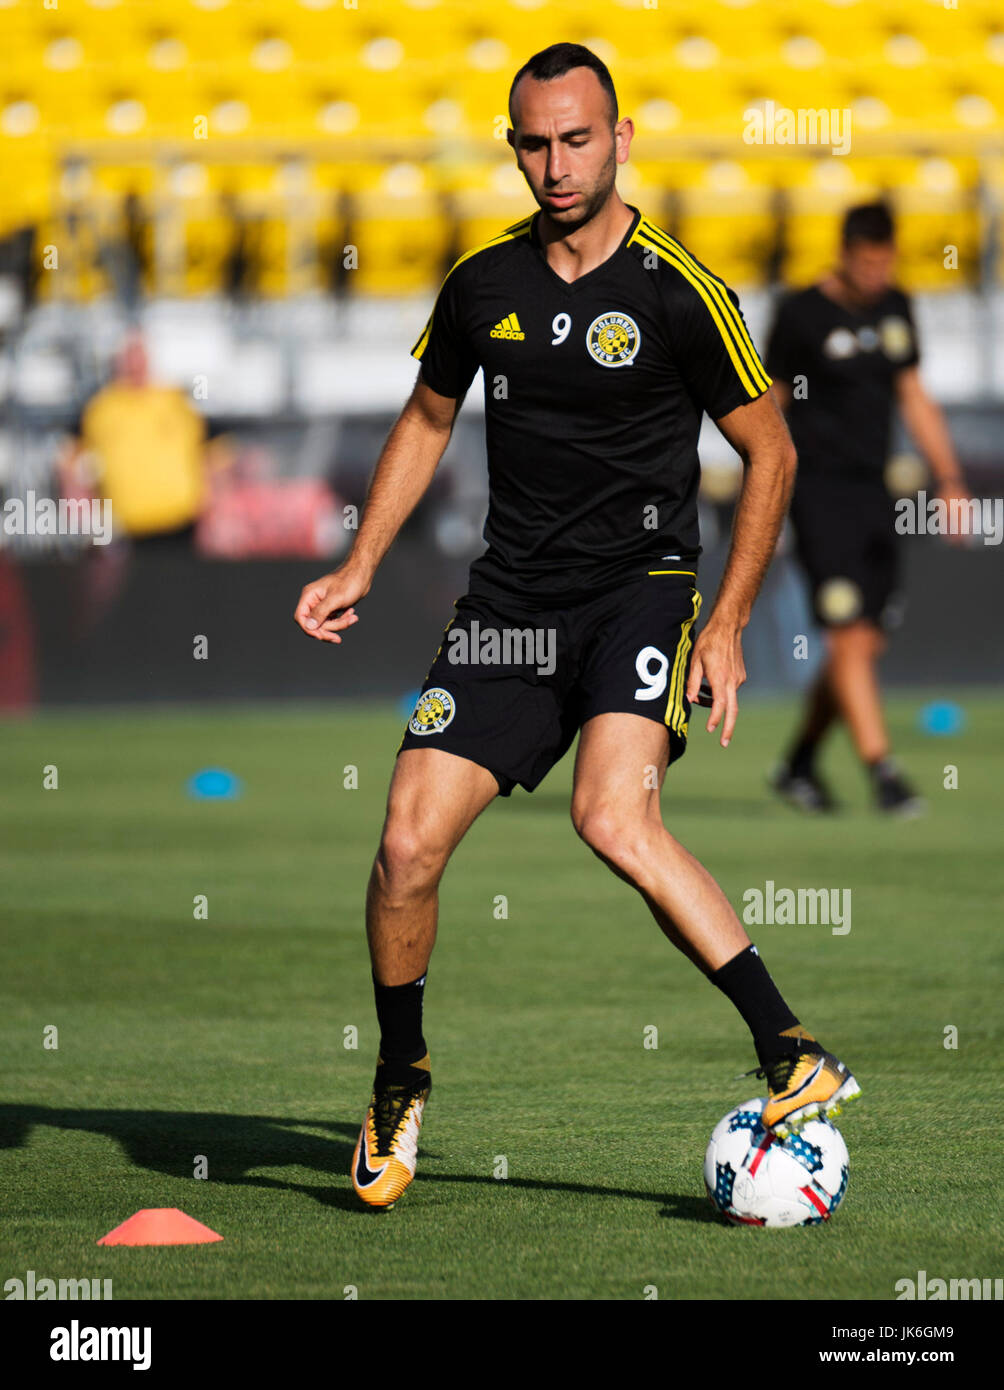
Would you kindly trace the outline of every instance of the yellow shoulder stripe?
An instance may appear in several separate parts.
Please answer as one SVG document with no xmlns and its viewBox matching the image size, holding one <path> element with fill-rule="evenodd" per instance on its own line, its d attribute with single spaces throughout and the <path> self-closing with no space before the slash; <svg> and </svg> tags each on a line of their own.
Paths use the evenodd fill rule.
<svg viewBox="0 0 1004 1390">
<path fill-rule="evenodd" d="M 727 293 L 723 282 L 703 269 L 678 242 L 642 218 L 630 240 L 645 245 L 676 267 L 701 295 L 721 336 L 743 385 L 751 397 L 756 397 L 771 384 L 741 317 Z"/>
<path fill-rule="evenodd" d="M 643 219 L 648 235 L 656 242 L 675 254 L 709 285 L 725 313 L 744 353 L 748 357 L 755 376 L 762 378 L 764 385 L 769 387 L 771 380 L 764 370 L 757 351 L 750 338 L 739 312 L 728 295 L 724 282 L 700 265 L 692 255 L 680 243 L 661 228 L 647 219 Z"/>
<path fill-rule="evenodd" d="M 469 250 L 461 255 L 444 278 L 434 302 L 433 309 L 428 318 L 420 338 L 412 349 L 411 354 L 420 360 L 426 348 L 438 299 L 446 282 L 455 270 L 468 259 L 491 247 L 528 234 L 532 219 L 535 214 L 531 214 L 509 227 L 492 239 Z"/>
</svg>

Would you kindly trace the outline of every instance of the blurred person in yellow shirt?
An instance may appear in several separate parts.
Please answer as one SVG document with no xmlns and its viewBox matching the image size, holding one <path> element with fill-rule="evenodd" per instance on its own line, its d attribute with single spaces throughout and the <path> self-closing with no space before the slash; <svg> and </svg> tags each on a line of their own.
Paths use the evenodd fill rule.
<svg viewBox="0 0 1004 1390">
<path fill-rule="evenodd" d="M 205 467 L 206 424 L 182 391 L 150 381 L 148 358 L 142 338 L 136 333 L 128 338 L 117 356 L 113 380 L 95 394 L 82 412 L 79 447 L 91 458 L 91 487 L 96 494 L 111 501 L 115 534 L 141 541 L 154 538 L 189 543 L 207 495 Z"/>
<path fill-rule="evenodd" d="M 180 389 L 151 383 L 147 353 L 141 335 L 133 331 L 119 350 L 112 379 L 86 404 L 76 430 L 56 462 L 60 496 L 71 498 L 94 498 L 111 501 L 112 544 L 88 546 L 74 572 L 68 600 L 68 632 L 75 641 L 87 639 L 125 591 L 129 581 L 132 554 L 141 550 L 192 553 L 197 522 L 208 497 L 205 423 Z"/>
</svg>

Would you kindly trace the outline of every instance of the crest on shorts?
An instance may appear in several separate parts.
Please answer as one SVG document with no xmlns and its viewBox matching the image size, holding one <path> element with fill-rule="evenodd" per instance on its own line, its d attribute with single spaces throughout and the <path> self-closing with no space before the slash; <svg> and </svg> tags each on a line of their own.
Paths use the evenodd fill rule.
<svg viewBox="0 0 1004 1390">
<path fill-rule="evenodd" d="M 453 720 L 456 706 L 453 696 L 443 688 L 435 687 L 424 692 L 419 698 L 408 725 L 409 730 L 416 735 L 426 735 L 440 732 Z"/>
<path fill-rule="evenodd" d="M 606 367 L 618 367 L 632 363 L 640 344 L 640 331 L 633 319 L 622 313 L 608 311 L 594 319 L 587 331 L 586 339 L 588 351 L 595 361 Z"/>
<path fill-rule="evenodd" d="M 850 622 L 859 616 L 863 607 L 863 596 L 858 585 L 848 578 L 842 577 L 835 577 L 827 580 L 820 586 L 817 596 L 817 607 L 827 622 L 838 624 Z"/>
</svg>

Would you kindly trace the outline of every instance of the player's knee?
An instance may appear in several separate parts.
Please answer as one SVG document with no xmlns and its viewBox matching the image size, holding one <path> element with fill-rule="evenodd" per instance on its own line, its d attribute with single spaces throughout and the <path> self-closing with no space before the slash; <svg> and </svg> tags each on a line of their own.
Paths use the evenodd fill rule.
<svg viewBox="0 0 1004 1390">
<path fill-rule="evenodd" d="M 827 635 L 827 642 L 831 652 L 837 658 L 854 659 L 863 656 L 870 656 L 876 649 L 876 639 L 881 635 L 875 625 L 865 620 L 859 620 L 842 626 L 830 628 Z"/>
<path fill-rule="evenodd" d="M 390 815 L 385 825 L 377 858 L 377 867 L 387 886 L 394 889 L 421 888 L 435 883 L 442 873 L 447 857 L 445 849 L 428 825 L 413 817 Z"/>
<path fill-rule="evenodd" d="M 590 848 L 602 858 L 621 867 L 628 867 L 633 857 L 634 836 L 631 822 L 623 813 L 611 804 L 602 802 L 580 807 L 573 803 L 572 819 L 577 833 Z"/>
</svg>

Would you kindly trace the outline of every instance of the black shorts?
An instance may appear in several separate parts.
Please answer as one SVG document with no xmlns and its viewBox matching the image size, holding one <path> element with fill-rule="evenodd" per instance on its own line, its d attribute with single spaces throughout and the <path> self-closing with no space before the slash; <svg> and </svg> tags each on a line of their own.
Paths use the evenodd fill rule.
<svg viewBox="0 0 1004 1390">
<path fill-rule="evenodd" d="M 895 504 L 880 478 L 859 480 L 842 475 L 801 475 L 797 482 L 790 510 L 798 559 L 809 578 L 814 616 L 823 627 L 839 627 L 864 618 L 883 628 L 894 626 L 901 612 L 899 552 L 895 530 Z"/>
<path fill-rule="evenodd" d="M 466 594 L 457 603 L 398 749 L 436 747 L 474 761 L 494 774 L 504 797 L 518 784 L 532 792 L 568 749 L 581 725 L 598 714 L 614 712 L 636 713 L 666 726 L 671 763 L 685 751 L 690 706 L 685 694 L 695 622 L 701 605 L 694 572 L 668 569 L 646 573 L 613 591 L 556 609 L 531 608 L 509 597 Z"/>
</svg>

